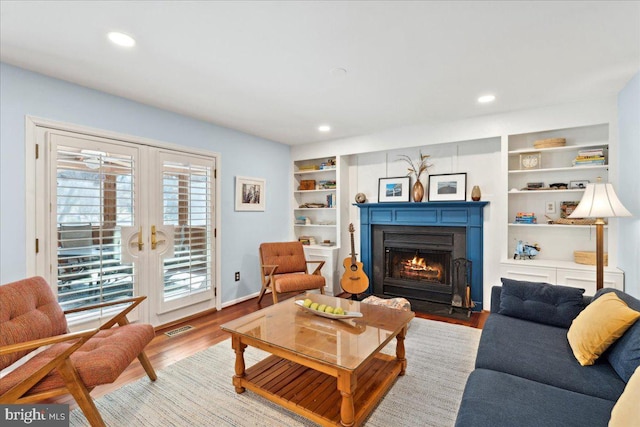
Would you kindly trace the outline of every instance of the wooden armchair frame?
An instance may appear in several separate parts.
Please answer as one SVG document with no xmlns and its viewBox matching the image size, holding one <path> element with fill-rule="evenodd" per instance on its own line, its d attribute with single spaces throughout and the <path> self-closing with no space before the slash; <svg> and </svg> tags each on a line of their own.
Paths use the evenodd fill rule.
<svg viewBox="0 0 640 427">
<path fill-rule="evenodd" d="M 64 315 L 123 304 L 130 304 L 98 328 L 78 332 L 65 334 L 8 345 L 0 347 L 0 356 L 21 351 L 28 350 L 68 341 L 77 340 L 74 344 L 32 374 L 26 379 L 13 387 L 0 396 L 0 403 L 5 404 L 31 403 L 70 393 L 74 398 L 92 426 L 105 426 L 104 422 L 96 407 L 94 402 L 89 393 L 93 388 L 86 387 L 70 359 L 71 355 L 100 331 L 108 329 L 117 324 L 121 326 L 130 324 L 126 316 L 144 300 L 146 296 L 136 297 L 103 303 L 64 311 Z M 66 386 L 32 394 L 28 394 L 29 390 L 50 373 L 55 369 L 57 369 Z M 137 356 L 149 378 L 154 382 L 157 378 L 156 373 L 144 351 L 141 351 Z"/>
</svg>

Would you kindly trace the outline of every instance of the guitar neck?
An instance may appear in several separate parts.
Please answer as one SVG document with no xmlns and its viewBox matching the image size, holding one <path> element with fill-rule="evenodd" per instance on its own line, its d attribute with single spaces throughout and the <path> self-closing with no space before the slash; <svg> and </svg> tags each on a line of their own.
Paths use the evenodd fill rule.
<svg viewBox="0 0 640 427">
<path fill-rule="evenodd" d="M 354 241 L 354 233 L 352 232 L 350 233 L 351 247 L 351 259 L 352 265 L 355 265 L 356 261 L 356 257 Z"/>
</svg>

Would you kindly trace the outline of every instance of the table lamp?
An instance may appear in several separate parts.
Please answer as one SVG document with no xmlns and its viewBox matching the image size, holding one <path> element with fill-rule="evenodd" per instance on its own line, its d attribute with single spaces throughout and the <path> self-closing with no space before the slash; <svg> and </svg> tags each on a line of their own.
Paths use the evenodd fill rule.
<svg viewBox="0 0 640 427">
<path fill-rule="evenodd" d="M 619 200 L 611 184 L 601 182 L 599 177 L 598 182 L 587 184 L 584 195 L 576 208 L 569 216 L 569 218 L 596 218 L 595 224 L 596 228 L 596 290 L 603 288 L 604 263 L 603 234 L 604 217 L 625 217 L 632 216 L 630 212 L 625 208 Z"/>
</svg>

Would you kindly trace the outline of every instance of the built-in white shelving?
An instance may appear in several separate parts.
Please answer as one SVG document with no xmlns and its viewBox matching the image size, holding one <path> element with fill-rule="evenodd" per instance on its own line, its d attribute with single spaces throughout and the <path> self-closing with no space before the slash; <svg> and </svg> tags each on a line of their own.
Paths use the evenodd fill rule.
<svg viewBox="0 0 640 427">
<path fill-rule="evenodd" d="M 584 185 L 588 182 L 608 181 L 609 167 L 609 123 L 570 128 L 549 130 L 507 136 L 507 180 L 508 184 L 507 259 L 501 263 L 501 276 L 522 280 L 545 281 L 552 283 L 586 288 L 589 295 L 595 293 L 595 266 L 574 263 L 574 251 L 595 251 L 595 225 L 549 224 L 548 220 L 556 220 L 562 216 L 563 209 L 580 202 L 585 188 L 570 188 L 575 185 Z M 606 164 L 574 166 L 573 161 L 581 150 L 603 148 Z M 517 241 L 540 245 L 541 251 L 534 259 L 513 259 Z M 605 267 L 605 285 L 623 289 L 623 272 L 613 267 Z M 566 138 L 566 145 L 550 148 L 534 148 L 535 141 L 550 138 Z M 537 224 L 514 223 L 517 213 L 534 213 Z M 530 154 L 536 156 L 537 163 L 535 168 L 526 168 L 522 158 Z M 566 185 L 567 188 L 557 189 L 549 186 Z M 527 190 L 540 184 L 543 189 Z"/>
<path fill-rule="evenodd" d="M 338 254 L 340 246 L 340 193 L 339 189 L 341 177 L 340 159 L 334 157 L 297 160 L 293 163 L 293 232 L 295 239 L 301 239 L 307 242 L 310 237 L 314 243 L 305 245 L 305 253 L 308 260 L 321 260 L 326 262 L 321 272 L 327 281 L 325 292 L 331 295 L 338 295 L 341 291 L 339 282 L 338 261 Z M 326 186 L 331 188 L 322 188 Z"/>
</svg>

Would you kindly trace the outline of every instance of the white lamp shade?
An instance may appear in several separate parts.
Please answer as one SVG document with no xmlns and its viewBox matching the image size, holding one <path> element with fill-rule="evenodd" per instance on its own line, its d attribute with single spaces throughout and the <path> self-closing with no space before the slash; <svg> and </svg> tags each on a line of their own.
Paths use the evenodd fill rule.
<svg viewBox="0 0 640 427">
<path fill-rule="evenodd" d="M 633 215 L 621 204 L 611 184 L 609 183 L 588 183 L 585 192 L 579 204 L 576 208 L 569 216 L 569 218 L 593 218 L 616 217 L 625 217 Z"/>
</svg>

